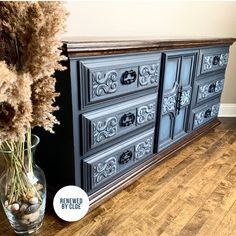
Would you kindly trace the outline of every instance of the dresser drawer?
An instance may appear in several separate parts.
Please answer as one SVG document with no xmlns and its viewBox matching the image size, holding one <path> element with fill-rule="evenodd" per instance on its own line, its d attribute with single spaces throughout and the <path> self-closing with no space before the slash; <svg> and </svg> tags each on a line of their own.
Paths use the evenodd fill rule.
<svg viewBox="0 0 236 236">
<path fill-rule="evenodd" d="M 210 72 L 221 70 L 226 68 L 228 61 L 228 57 L 229 55 L 228 51 L 228 47 L 219 47 L 221 48 L 217 48 L 201 49 L 200 52 L 198 68 L 198 76 Z"/>
<path fill-rule="evenodd" d="M 128 101 L 123 103 L 111 106 L 91 112 L 82 115 L 83 141 L 83 153 L 85 153 L 91 149 L 105 143 L 106 142 L 125 134 L 142 126 L 146 125 L 150 123 L 154 123 L 156 114 L 156 104 L 157 94 L 152 94 L 137 99 Z"/>
<path fill-rule="evenodd" d="M 83 172 L 85 177 L 84 182 L 84 188 L 89 191 L 97 187 L 110 180 L 115 176 L 120 173 L 130 168 L 135 165 L 139 161 L 149 157 L 153 152 L 153 141 L 154 129 L 151 129 L 126 141 L 114 146 L 99 153 L 83 160 Z"/>
<path fill-rule="evenodd" d="M 190 121 L 191 128 L 194 129 L 206 123 L 210 120 L 216 117 L 217 117 L 219 111 L 220 103 L 220 98 L 218 98 L 206 104 L 192 110 Z"/>
<path fill-rule="evenodd" d="M 194 94 L 197 94 L 195 95 L 193 100 L 194 102 L 194 104 L 198 104 L 214 96 L 219 95 L 221 94 L 223 89 L 224 83 L 224 74 L 222 73 L 210 77 L 206 79 L 199 80 L 195 82 L 194 90 Z"/>
<path fill-rule="evenodd" d="M 98 58 L 83 60 L 79 61 L 80 67 L 80 76 L 82 87 L 81 91 L 82 97 L 81 102 L 83 107 L 84 106 L 95 103 L 101 101 L 105 99 L 109 99 L 126 94 L 145 89 L 151 87 L 157 87 L 159 83 L 160 65 L 161 53 L 151 53 L 143 55 L 121 56 L 112 56 L 104 58 Z"/>
</svg>

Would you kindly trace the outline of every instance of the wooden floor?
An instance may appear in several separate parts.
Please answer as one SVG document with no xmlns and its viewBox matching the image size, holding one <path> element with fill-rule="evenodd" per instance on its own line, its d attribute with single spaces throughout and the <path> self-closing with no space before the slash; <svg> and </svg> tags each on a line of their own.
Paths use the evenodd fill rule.
<svg viewBox="0 0 236 236">
<path fill-rule="evenodd" d="M 219 236 L 236 235 L 236 118 L 222 119 L 222 124 L 205 136 L 199 139 L 186 147 L 171 158 L 163 162 L 149 173 L 90 213 L 83 219 L 75 223 L 67 223 L 60 220 L 56 217 L 52 211 L 48 210 L 45 217 L 44 224 L 37 235 L 47 236 L 51 235 L 64 236 L 83 236 L 87 235 L 92 236 L 121 235 L 133 236 L 137 235 L 164 236 L 176 235 L 181 236 L 191 236 L 195 235 L 202 236 Z M 14 235 L 0 208 L 0 235 L 9 236 Z"/>
</svg>

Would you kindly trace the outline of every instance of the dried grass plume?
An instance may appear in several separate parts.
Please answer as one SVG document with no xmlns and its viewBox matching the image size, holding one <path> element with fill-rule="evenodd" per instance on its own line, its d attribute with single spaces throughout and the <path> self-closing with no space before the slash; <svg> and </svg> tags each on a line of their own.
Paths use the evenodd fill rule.
<svg viewBox="0 0 236 236">
<path fill-rule="evenodd" d="M 0 2 L 0 29 L 4 29 L 17 43 L 18 52 L 18 56 L 16 65 L 9 65 L 0 52 L 0 141 L 15 141 L 20 138 L 23 138 L 28 127 L 40 126 L 53 133 L 53 125 L 59 123 L 53 113 L 58 107 L 54 106 L 55 98 L 59 95 L 55 90 L 55 86 L 56 80 L 53 76 L 55 70 L 62 70 L 64 69 L 59 62 L 65 58 L 61 54 L 61 46 L 60 35 L 65 29 L 65 20 L 67 15 L 63 3 L 59 2 Z M 7 48 L 3 45 L 0 49 L 3 52 L 7 52 Z"/>
</svg>

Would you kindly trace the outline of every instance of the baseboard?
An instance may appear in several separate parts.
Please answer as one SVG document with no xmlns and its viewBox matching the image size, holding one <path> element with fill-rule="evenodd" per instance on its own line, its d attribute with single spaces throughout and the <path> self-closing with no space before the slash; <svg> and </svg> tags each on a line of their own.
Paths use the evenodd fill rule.
<svg viewBox="0 0 236 236">
<path fill-rule="evenodd" d="M 236 104 L 234 103 L 222 103 L 220 104 L 219 117 L 236 117 Z"/>
</svg>

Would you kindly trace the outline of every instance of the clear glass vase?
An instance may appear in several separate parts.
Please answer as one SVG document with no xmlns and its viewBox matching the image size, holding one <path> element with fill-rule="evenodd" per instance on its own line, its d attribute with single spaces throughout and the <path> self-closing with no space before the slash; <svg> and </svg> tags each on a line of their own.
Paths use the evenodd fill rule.
<svg viewBox="0 0 236 236">
<path fill-rule="evenodd" d="M 4 149 L 2 144 L 0 151 L 0 161 L 2 161 L 4 157 L 6 163 L 4 171 L 0 178 L 0 196 L 3 207 L 7 217 L 11 225 L 16 233 L 21 235 L 34 233 L 36 231 L 41 227 L 45 212 L 46 196 L 46 182 L 44 172 L 35 164 L 34 159 L 35 151 L 39 142 L 39 138 L 35 135 L 31 135 L 26 141 L 27 142 L 5 143 Z"/>
</svg>

